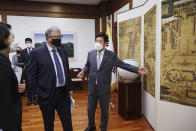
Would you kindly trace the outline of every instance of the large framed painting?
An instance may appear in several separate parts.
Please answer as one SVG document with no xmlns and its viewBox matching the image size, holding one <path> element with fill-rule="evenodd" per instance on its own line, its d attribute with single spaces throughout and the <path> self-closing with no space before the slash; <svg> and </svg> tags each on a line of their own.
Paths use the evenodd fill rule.
<svg viewBox="0 0 196 131">
<path fill-rule="evenodd" d="M 148 68 L 149 72 L 147 76 L 146 74 L 144 77 L 144 89 L 150 94 L 154 97 L 155 97 L 155 64 L 156 60 L 155 62 L 156 55 L 155 57 L 156 51 L 156 6 L 155 4 L 144 16 L 144 66 Z"/>
<path fill-rule="evenodd" d="M 77 45 L 76 36 L 76 32 L 62 32 L 62 44 L 61 46 L 67 51 L 69 60 L 76 60 L 76 49 Z M 40 31 L 36 31 L 32 33 L 34 42 L 33 41 L 35 48 L 37 48 L 45 44 L 46 44 L 46 40 L 45 33 Z"/>
<path fill-rule="evenodd" d="M 119 23 L 119 57 L 121 60 L 128 59 L 135 59 L 140 65 L 141 63 L 141 20 L 142 20 L 140 15 L 139 17 L 133 18 Z"/>
<path fill-rule="evenodd" d="M 196 0 L 164 0 L 162 3 L 162 34 L 161 67 L 161 90 L 160 99 L 166 101 L 172 102 L 185 105 L 190 106 L 196 107 Z"/>
</svg>

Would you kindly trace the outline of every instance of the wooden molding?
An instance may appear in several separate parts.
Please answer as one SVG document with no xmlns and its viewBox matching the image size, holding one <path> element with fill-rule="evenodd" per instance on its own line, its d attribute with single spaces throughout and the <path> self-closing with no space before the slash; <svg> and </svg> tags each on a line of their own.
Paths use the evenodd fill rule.
<svg viewBox="0 0 196 131">
<path fill-rule="evenodd" d="M 133 0 L 129 0 L 129 9 L 132 9 L 133 7 Z"/>
<path fill-rule="evenodd" d="M 63 17 L 66 15 L 72 17 L 78 16 L 92 18 L 97 18 L 95 17 L 99 16 L 99 8 L 98 6 L 84 5 L 67 4 L 51 3 L 38 2 L 26 1 L 0 1 L 0 10 L 2 11 L 6 11 L 10 14 L 14 13 L 16 15 L 20 15 L 22 14 L 31 16 L 36 14 L 38 16 L 43 16 L 45 13 L 45 16 L 50 16 L 50 14 L 51 14 L 56 17 Z M 54 15 L 54 14 L 58 14 L 59 15 Z"/>
<path fill-rule="evenodd" d="M 106 16 L 102 16 L 101 19 L 102 17 L 102 32 L 106 32 Z"/>
<path fill-rule="evenodd" d="M 7 16 L 5 11 L 1 11 L 0 13 L 2 17 L 2 22 L 7 23 Z"/>
<path fill-rule="evenodd" d="M 131 1 L 133 0 L 108 0 L 110 1 L 102 2 L 99 4 L 100 8 L 100 15 L 103 16 L 107 16 L 113 13 L 125 5 Z"/>
</svg>

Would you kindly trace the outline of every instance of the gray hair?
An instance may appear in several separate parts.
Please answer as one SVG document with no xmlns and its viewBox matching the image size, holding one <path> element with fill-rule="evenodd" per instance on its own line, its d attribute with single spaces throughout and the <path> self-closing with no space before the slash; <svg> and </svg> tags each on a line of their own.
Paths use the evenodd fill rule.
<svg viewBox="0 0 196 131">
<path fill-rule="evenodd" d="M 48 36 L 52 34 L 52 32 L 57 31 L 61 32 L 61 31 L 57 26 L 53 26 L 55 27 L 52 27 L 46 30 L 45 34 L 46 40 Z"/>
</svg>

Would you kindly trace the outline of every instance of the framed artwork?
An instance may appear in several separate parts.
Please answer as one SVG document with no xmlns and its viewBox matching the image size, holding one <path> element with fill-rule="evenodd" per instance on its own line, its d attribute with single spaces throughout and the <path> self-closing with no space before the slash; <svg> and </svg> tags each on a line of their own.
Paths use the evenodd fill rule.
<svg viewBox="0 0 196 131">
<path fill-rule="evenodd" d="M 180 104 L 196 107 L 196 38 L 196 12 L 195 14 L 196 8 L 196 0 L 180 0 L 176 1 L 164 0 L 162 3 L 162 25 L 161 29 L 162 33 L 161 58 L 161 75 L 160 79 L 161 81 L 160 86 L 161 84 L 160 100 L 167 101 Z"/>
<path fill-rule="evenodd" d="M 76 60 L 76 49 L 77 45 L 76 42 L 77 44 L 76 39 L 76 33 L 74 32 L 62 32 L 61 45 L 67 52 L 69 60 Z M 47 43 L 46 42 L 45 32 L 37 31 L 38 32 L 34 32 L 32 33 L 33 37 L 34 40 L 33 40 L 35 48 L 37 48 Z"/>
</svg>

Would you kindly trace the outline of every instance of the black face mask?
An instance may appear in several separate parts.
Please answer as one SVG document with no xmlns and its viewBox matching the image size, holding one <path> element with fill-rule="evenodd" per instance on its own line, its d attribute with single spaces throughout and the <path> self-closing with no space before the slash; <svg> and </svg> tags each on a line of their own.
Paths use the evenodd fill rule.
<svg viewBox="0 0 196 131">
<path fill-rule="evenodd" d="M 19 50 L 17 50 L 16 53 L 19 54 L 22 52 Z"/>
<path fill-rule="evenodd" d="M 52 39 L 51 43 L 57 47 L 61 45 L 61 39 Z"/>
</svg>

